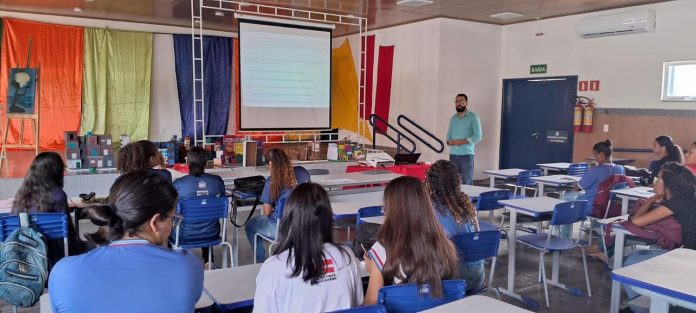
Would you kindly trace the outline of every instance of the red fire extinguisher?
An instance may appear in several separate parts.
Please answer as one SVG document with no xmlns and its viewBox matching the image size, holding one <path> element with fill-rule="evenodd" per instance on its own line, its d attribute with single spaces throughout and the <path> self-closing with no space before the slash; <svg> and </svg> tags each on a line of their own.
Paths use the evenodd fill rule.
<svg viewBox="0 0 696 313">
<path fill-rule="evenodd" d="M 583 121 L 582 132 L 591 133 L 593 129 L 593 122 L 594 104 L 594 100 L 590 99 L 588 103 L 585 106 L 583 112 Z"/>
<path fill-rule="evenodd" d="M 581 99 L 585 97 L 576 97 L 576 104 L 574 108 L 573 129 L 574 132 L 581 132 L 582 128 L 583 116 L 583 112 L 584 106 L 583 99 Z"/>
</svg>

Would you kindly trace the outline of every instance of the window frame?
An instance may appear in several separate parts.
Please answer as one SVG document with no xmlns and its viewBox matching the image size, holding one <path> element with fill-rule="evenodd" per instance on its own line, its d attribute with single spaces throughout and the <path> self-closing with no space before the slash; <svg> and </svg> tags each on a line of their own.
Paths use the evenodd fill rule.
<svg viewBox="0 0 696 313">
<path fill-rule="evenodd" d="M 677 61 L 663 62 L 662 84 L 661 97 L 661 101 L 666 102 L 696 102 L 696 95 L 690 96 L 673 96 L 667 95 L 670 85 L 672 81 L 669 76 L 670 76 L 670 68 L 674 66 L 683 65 L 696 65 L 696 60 L 689 60 L 687 61 Z"/>
</svg>

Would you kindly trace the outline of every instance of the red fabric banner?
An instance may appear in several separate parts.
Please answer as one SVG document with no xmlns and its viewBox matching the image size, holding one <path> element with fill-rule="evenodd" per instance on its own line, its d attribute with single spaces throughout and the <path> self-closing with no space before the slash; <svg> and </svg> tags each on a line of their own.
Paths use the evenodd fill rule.
<svg viewBox="0 0 696 313">
<path fill-rule="evenodd" d="M 389 121 L 390 100 L 391 92 L 394 48 L 395 46 L 379 46 L 378 64 L 377 73 L 377 81 L 375 101 L 375 114 L 386 121 Z M 383 123 L 377 122 L 375 124 L 380 131 L 387 132 L 387 127 Z"/>
<path fill-rule="evenodd" d="M 26 67 L 30 38 L 32 43 L 30 68 L 40 67 L 38 91 L 35 101 L 39 103 L 39 141 L 41 148 L 58 149 L 64 147 L 64 131 L 78 131 L 80 126 L 82 93 L 83 67 L 83 27 L 64 26 L 6 18 L 3 21 L 1 62 L 0 67 L 0 102 L 7 104 L 8 74 L 10 67 Z M 13 122 L 9 130 L 8 143 L 18 143 L 19 123 Z M 25 121 L 24 144 L 33 144 L 33 133 L 30 121 Z M 2 117 L 3 124 L 7 108 L 3 104 Z"/>
<path fill-rule="evenodd" d="M 364 101 L 365 109 L 360 111 L 360 115 L 362 119 L 367 120 L 372 113 L 373 103 L 373 87 L 374 83 L 373 74 L 374 70 L 375 40 L 375 35 L 371 35 L 369 36 L 364 36 L 363 41 L 362 48 L 365 53 L 361 65 L 365 71 L 361 71 L 361 80 L 365 82 L 365 92 L 363 96 L 365 97 Z"/>
</svg>

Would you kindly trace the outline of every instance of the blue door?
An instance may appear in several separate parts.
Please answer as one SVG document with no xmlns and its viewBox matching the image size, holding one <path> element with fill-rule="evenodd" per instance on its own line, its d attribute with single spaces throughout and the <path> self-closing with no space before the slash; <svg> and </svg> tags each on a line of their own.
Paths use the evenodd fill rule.
<svg viewBox="0 0 696 313">
<path fill-rule="evenodd" d="M 532 169 L 537 168 L 536 164 L 554 162 L 571 162 L 573 151 L 573 131 L 572 126 L 577 84 L 577 76 L 562 77 L 517 79 L 504 79 L 500 159 L 499 165 L 501 169 L 512 168 Z"/>
</svg>

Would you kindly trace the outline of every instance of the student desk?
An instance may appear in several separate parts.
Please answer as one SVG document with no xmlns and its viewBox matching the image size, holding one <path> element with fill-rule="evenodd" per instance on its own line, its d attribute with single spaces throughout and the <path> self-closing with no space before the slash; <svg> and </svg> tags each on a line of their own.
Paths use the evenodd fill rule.
<svg viewBox="0 0 696 313">
<path fill-rule="evenodd" d="M 385 184 L 396 178 L 403 176 L 389 172 L 386 173 L 382 172 L 373 173 L 369 172 L 339 173 L 324 175 L 319 175 L 312 178 L 312 181 L 320 185 L 330 192 L 335 191 L 331 194 L 338 194 L 359 193 L 369 191 L 373 191 L 384 190 L 383 186 L 368 188 L 361 188 L 346 190 L 342 192 L 335 192 L 338 188 L 378 184 L 378 185 Z"/>
<path fill-rule="evenodd" d="M 536 182 L 537 182 L 538 188 L 538 195 L 544 195 L 544 189 L 546 185 L 555 187 L 568 186 L 573 186 L 582 178 L 577 176 L 563 175 L 552 175 L 548 176 L 544 176 L 532 177 L 530 178 Z"/>
<path fill-rule="evenodd" d="M 678 305 L 696 311 L 696 285 L 693 280 L 696 275 L 696 250 L 680 248 L 648 260 L 626 267 L 615 269 L 612 273 L 612 279 L 631 286 L 637 292 L 650 298 L 650 313 L 668 313 L 670 304 Z"/>
<path fill-rule="evenodd" d="M 545 176 L 548 175 L 549 170 L 562 171 L 567 171 L 572 163 L 562 162 L 558 162 L 556 163 L 545 163 L 537 164 L 538 167 L 543 170 Z"/>
<path fill-rule="evenodd" d="M 489 185 L 491 188 L 495 188 L 495 179 L 498 178 L 506 180 L 512 179 L 516 179 L 520 172 L 525 171 L 524 169 L 512 168 L 511 169 L 489 170 L 483 172 L 488 175 L 490 181 Z"/>
<path fill-rule="evenodd" d="M 538 217 L 544 214 L 551 214 L 557 204 L 565 202 L 558 199 L 542 196 L 538 197 L 523 198 L 498 201 L 510 211 L 510 230 L 508 234 L 508 281 L 507 288 L 499 288 L 500 292 L 513 298 L 522 301 L 534 309 L 538 309 L 538 302 L 525 296 L 518 294 L 514 292 L 516 271 L 515 257 L 516 249 L 516 226 L 518 213 L 534 217 Z M 551 283 L 558 284 L 559 260 L 559 252 L 553 252 L 553 262 Z"/>
<path fill-rule="evenodd" d="M 621 215 L 628 214 L 628 208 L 630 200 L 637 200 L 651 198 L 654 194 L 653 189 L 648 187 L 634 187 L 636 188 L 620 189 L 616 190 L 612 190 L 609 192 L 622 200 L 621 209 Z"/>
<path fill-rule="evenodd" d="M 359 209 L 366 207 L 377 206 L 381 206 L 383 203 L 382 199 L 375 199 L 373 200 L 367 200 L 359 201 L 331 203 L 333 214 L 334 220 L 339 220 L 337 219 L 356 217 Z"/>
<path fill-rule="evenodd" d="M 367 217 L 360 219 L 363 221 L 367 223 L 379 224 L 380 225 L 384 224 L 385 218 L 385 216 L 377 216 L 373 217 Z"/>
<path fill-rule="evenodd" d="M 476 201 L 481 193 L 493 191 L 498 191 L 502 189 L 500 189 L 492 187 L 486 187 L 470 185 L 466 185 L 462 184 L 461 186 L 460 184 L 460 189 L 463 193 L 467 194 L 469 198 L 473 201 Z"/>
<path fill-rule="evenodd" d="M 625 236 L 633 234 L 617 223 L 612 225 L 611 231 L 615 234 L 613 269 L 615 270 L 620 269 L 623 265 L 624 252 Z M 621 292 L 621 282 L 614 280 L 612 283 L 610 309 L 610 313 L 618 313 L 619 309 L 620 296 Z M 628 216 L 626 215 L 599 220 L 597 222 L 604 226 L 619 220 L 627 220 Z"/>
<path fill-rule="evenodd" d="M 636 159 L 620 158 L 612 158 L 612 163 L 619 165 L 628 165 L 636 161 L 634 160 Z M 596 162 L 596 158 L 592 157 L 587 157 L 586 160 L 592 162 Z"/>
<path fill-rule="evenodd" d="M 219 304 L 223 304 L 229 309 L 252 306 L 256 287 L 256 278 L 261 268 L 262 264 L 253 264 L 237 267 L 206 271 L 204 273 L 204 286 L 217 301 Z M 197 303 L 195 308 L 204 308 L 214 304 L 211 298 L 204 291 Z"/>
<path fill-rule="evenodd" d="M 457 313 L 471 311 L 491 313 L 527 313 L 531 312 L 499 300 L 484 296 L 478 295 L 473 295 L 427 310 L 423 311 L 423 313 Z"/>
</svg>

